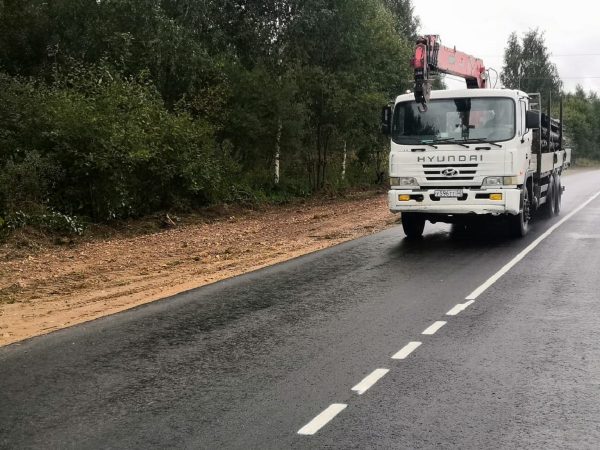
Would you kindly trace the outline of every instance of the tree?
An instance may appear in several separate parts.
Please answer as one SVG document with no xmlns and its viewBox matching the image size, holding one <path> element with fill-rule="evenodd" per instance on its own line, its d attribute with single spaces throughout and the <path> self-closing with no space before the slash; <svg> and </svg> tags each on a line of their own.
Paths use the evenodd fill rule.
<svg viewBox="0 0 600 450">
<path fill-rule="evenodd" d="M 549 92 L 555 98 L 560 95 L 562 84 L 555 64 L 550 61 L 550 54 L 546 47 L 543 33 L 536 29 L 526 32 L 521 41 L 514 31 L 509 37 L 504 56 L 504 64 L 501 76 L 501 80 L 505 87 L 513 89 L 520 89 L 526 92 L 539 92 L 546 96 Z"/>
<path fill-rule="evenodd" d="M 380 106 L 412 85 L 409 63 L 419 22 L 409 0 L 0 0 L 0 165 L 0 211 L 16 211 L 29 201 L 65 213 L 83 214 L 99 219 L 149 213 L 160 208 L 182 207 L 289 192 L 303 194 L 327 187 L 381 180 L 387 148 L 378 128 Z M 37 181 L 18 184 L 27 172 Z M 24 197 L 16 194 L 15 186 L 23 186 Z M 281 185 L 277 185 L 281 160 Z"/>
<path fill-rule="evenodd" d="M 587 94 L 581 86 L 577 86 L 575 93 L 570 93 L 565 96 L 564 101 L 564 118 L 567 135 L 577 158 L 584 158 L 600 160 L 600 100 L 595 93 Z"/>
<path fill-rule="evenodd" d="M 417 37 L 418 30 L 420 26 L 420 19 L 414 15 L 414 7 L 411 0 L 383 0 L 384 4 L 393 15 L 394 27 L 399 36 L 414 41 Z"/>
<path fill-rule="evenodd" d="M 372 149 L 377 146 L 377 135 L 378 110 L 391 96 L 401 92 L 410 73 L 409 63 L 410 49 L 406 39 L 399 36 L 394 27 L 394 16 L 379 0 L 306 0 L 299 10 L 299 18 L 291 29 L 293 43 L 294 59 L 301 61 L 298 81 L 307 113 L 307 126 L 305 138 L 305 159 L 311 183 L 314 189 L 322 189 L 328 180 L 331 162 L 339 160 L 340 168 L 334 172 L 341 174 L 344 141 L 352 141 L 355 146 L 367 145 Z"/>
</svg>

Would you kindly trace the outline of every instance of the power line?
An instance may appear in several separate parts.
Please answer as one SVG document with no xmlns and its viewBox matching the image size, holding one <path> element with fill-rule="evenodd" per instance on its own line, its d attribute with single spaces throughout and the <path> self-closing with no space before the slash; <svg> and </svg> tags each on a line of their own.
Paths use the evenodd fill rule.
<svg viewBox="0 0 600 450">
<path fill-rule="evenodd" d="M 565 79 L 600 79 L 600 76 L 591 76 L 571 77 L 567 77 L 559 76 L 558 78 L 562 80 Z M 522 77 L 519 79 L 524 80 L 552 80 L 555 78 L 549 77 Z M 464 81 L 464 79 L 462 78 L 451 75 L 445 74 L 444 77 L 446 77 L 452 80 L 459 81 Z M 412 80 L 407 80 L 410 81 Z"/>
<path fill-rule="evenodd" d="M 568 77 L 560 76 L 557 78 L 564 79 L 600 79 L 600 76 L 595 76 L 575 77 Z M 521 80 L 537 80 L 552 79 L 554 78 L 546 77 L 522 77 Z"/>
<path fill-rule="evenodd" d="M 583 53 L 579 54 L 555 54 L 547 55 L 550 57 L 579 57 L 596 56 L 600 56 L 600 53 Z M 491 55 L 480 55 L 478 56 L 482 58 L 489 57 L 504 57 L 504 55 L 493 55 L 489 54 Z"/>
<path fill-rule="evenodd" d="M 557 55 L 550 54 L 549 57 L 576 57 L 595 56 L 600 56 L 600 53 L 583 53 L 581 54 L 555 54 Z"/>
</svg>

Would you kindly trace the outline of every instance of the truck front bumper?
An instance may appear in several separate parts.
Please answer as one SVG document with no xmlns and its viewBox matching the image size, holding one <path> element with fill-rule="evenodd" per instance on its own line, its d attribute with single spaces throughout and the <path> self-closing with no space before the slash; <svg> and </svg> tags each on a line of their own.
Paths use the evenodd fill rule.
<svg viewBox="0 0 600 450">
<path fill-rule="evenodd" d="M 464 188 L 462 198 L 436 198 L 434 189 L 393 189 L 388 192 L 388 200 L 390 212 L 417 212 L 443 214 L 489 214 L 493 215 L 510 214 L 518 214 L 520 210 L 521 196 L 521 189 L 517 188 L 481 189 L 474 189 Z M 489 199 L 490 194 L 502 194 L 502 200 L 493 200 Z M 400 200 L 401 196 L 409 195 L 410 200 Z"/>
</svg>

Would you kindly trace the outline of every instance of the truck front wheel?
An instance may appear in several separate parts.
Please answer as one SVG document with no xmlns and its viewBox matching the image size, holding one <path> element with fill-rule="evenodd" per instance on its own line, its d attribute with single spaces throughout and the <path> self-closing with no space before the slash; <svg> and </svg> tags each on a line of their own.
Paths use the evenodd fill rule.
<svg viewBox="0 0 600 450">
<path fill-rule="evenodd" d="M 530 210 L 528 189 L 524 185 L 522 192 L 522 201 L 521 208 L 519 214 L 515 215 L 510 215 L 508 218 L 509 233 L 514 237 L 522 237 L 526 235 L 528 231 L 529 225 Z"/>
<path fill-rule="evenodd" d="M 404 232 L 409 239 L 415 239 L 421 237 L 423 233 L 425 224 L 425 219 L 420 213 L 414 213 L 406 212 L 402 214 L 401 219 Z"/>
</svg>

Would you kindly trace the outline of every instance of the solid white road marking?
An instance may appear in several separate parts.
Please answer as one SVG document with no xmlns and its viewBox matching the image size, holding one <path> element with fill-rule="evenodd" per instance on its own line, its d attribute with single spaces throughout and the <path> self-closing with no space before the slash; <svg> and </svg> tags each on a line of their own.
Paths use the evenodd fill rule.
<svg viewBox="0 0 600 450">
<path fill-rule="evenodd" d="M 320 429 L 324 426 L 349 405 L 345 404 L 337 404 L 332 404 L 307 424 L 298 431 L 297 433 L 301 435 L 313 435 Z"/>
<path fill-rule="evenodd" d="M 459 304 L 458 304 L 446 313 L 446 315 L 450 316 L 454 316 L 460 313 L 461 312 L 473 303 L 474 303 L 474 300 L 471 300 L 465 303 Z"/>
<path fill-rule="evenodd" d="M 447 322 L 443 321 L 436 321 L 422 332 L 423 335 L 432 335 L 436 333 L 440 328 L 444 326 Z"/>
<path fill-rule="evenodd" d="M 466 300 L 474 300 L 519 262 L 529 253 L 534 249 L 545 239 L 559 227 L 600 195 L 600 192 L 597 192 L 573 211 L 551 227 L 522 251 L 515 257 L 470 294 L 466 298 Z"/>
<path fill-rule="evenodd" d="M 400 350 L 391 357 L 393 359 L 400 359 L 398 360 L 404 359 L 422 344 L 421 342 L 413 341 L 411 342 L 410 342 Z"/>
<path fill-rule="evenodd" d="M 357 392 L 360 396 L 365 392 L 371 387 L 380 379 L 389 372 L 389 369 L 380 369 L 375 370 L 361 381 L 355 386 L 350 390 Z"/>
<path fill-rule="evenodd" d="M 599 196 L 600 192 L 598 192 L 591 197 L 545 232 L 481 285 L 465 298 L 470 301 L 465 303 L 456 305 L 446 314 L 452 316 L 458 314 L 472 304 L 474 300 L 519 262 L 545 239 L 549 236 L 559 227 L 584 208 Z M 336 404 L 334 403 L 322 412 L 297 432 L 301 435 L 313 435 L 330 421 L 348 406 L 347 404 Z M 387 373 L 390 369 L 377 369 L 351 389 L 360 395 L 365 392 Z M 411 342 L 391 357 L 394 359 L 404 359 L 413 351 L 421 345 L 421 342 Z M 433 335 L 448 322 L 442 321 L 436 321 L 421 333 L 424 335 Z"/>
</svg>

